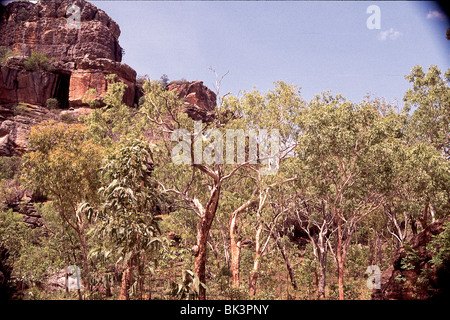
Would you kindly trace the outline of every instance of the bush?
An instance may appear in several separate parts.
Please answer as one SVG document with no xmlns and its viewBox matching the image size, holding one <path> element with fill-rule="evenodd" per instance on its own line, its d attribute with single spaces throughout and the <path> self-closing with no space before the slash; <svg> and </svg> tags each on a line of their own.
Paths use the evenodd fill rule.
<svg viewBox="0 0 450 320">
<path fill-rule="evenodd" d="M 47 53 L 39 52 L 32 52 L 31 56 L 26 59 L 24 63 L 24 66 L 27 71 L 33 71 L 46 72 L 54 70 L 49 60 Z"/>
<path fill-rule="evenodd" d="M 5 65 L 7 61 L 8 57 L 12 56 L 14 52 L 7 47 L 0 46 L 0 65 Z"/>
<path fill-rule="evenodd" d="M 59 108 L 59 101 L 55 98 L 49 98 L 48 100 L 47 98 L 46 104 L 47 108 L 51 109 L 55 109 Z"/>
</svg>

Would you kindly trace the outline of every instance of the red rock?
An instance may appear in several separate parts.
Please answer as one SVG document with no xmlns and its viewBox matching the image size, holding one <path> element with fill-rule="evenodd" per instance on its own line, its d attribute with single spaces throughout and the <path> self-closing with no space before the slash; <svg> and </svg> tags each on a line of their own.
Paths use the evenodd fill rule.
<svg viewBox="0 0 450 320">
<path fill-rule="evenodd" d="M 47 53 L 49 58 L 55 58 L 54 66 L 55 70 L 51 73 L 29 73 L 21 71 L 2 70 L 2 76 L 0 80 L 0 103 L 25 103 L 45 105 L 47 99 L 55 97 L 66 100 L 62 103 L 76 108 L 83 105 L 82 99 L 86 91 L 91 88 L 96 88 L 100 99 L 107 90 L 107 81 L 103 78 L 109 74 L 117 74 L 117 80 L 125 83 L 129 86 L 124 95 L 124 102 L 131 107 L 134 103 L 135 95 L 136 72 L 130 67 L 122 62 L 122 49 L 119 44 L 120 27 L 105 12 L 97 8 L 92 4 L 83 0 L 72 1 L 68 0 L 43 0 L 35 4 L 28 2 L 12 2 L 6 6 L 0 16 L 0 45 L 10 48 L 18 58 L 8 59 L 8 66 L 13 65 L 15 69 L 23 66 L 24 57 L 28 57 L 34 51 Z M 81 12 L 81 29 L 71 29 L 67 27 L 67 8 L 74 4 L 79 5 Z"/>
</svg>

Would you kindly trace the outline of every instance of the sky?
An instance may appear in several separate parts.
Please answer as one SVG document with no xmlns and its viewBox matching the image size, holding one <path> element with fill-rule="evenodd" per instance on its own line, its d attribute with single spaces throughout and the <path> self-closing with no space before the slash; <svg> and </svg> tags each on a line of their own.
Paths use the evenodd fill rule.
<svg viewBox="0 0 450 320">
<path fill-rule="evenodd" d="M 215 92 L 216 75 L 209 68 L 215 69 L 219 78 L 226 74 L 221 83 L 220 94 L 241 95 L 243 91 L 257 90 L 264 92 L 274 88 L 273 83 L 279 80 L 301 87 L 302 96 L 307 100 L 324 91 L 331 90 L 332 94 L 341 94 L 349 100 L 359 102 L 368 94 L 372 97 L 384 97 L 387 102 L 400 104 L 405 92 L 410 86 L 405 77 L 414 65 L 421 65 L 425 70 L 434 63 L 444 72 L 450 68 L 450 41 L 446 39 L 446 29 L 450 27 L 448 15 L 436 2 L 406 1 L 91 1 L 119 24 L 121 31 L 119 42 L 126 52 L 122 61 L 135 69 L 138 75 L 147 75 L 152 79 L 159 80 L 164 73 L 172 80 L 186 79 L 190 81 L 200 80 Z M 368 28 L 367 24 L 374 12 L 366 10 L 371 4 L 379 7 L 379 28 Z"/>
</svg>

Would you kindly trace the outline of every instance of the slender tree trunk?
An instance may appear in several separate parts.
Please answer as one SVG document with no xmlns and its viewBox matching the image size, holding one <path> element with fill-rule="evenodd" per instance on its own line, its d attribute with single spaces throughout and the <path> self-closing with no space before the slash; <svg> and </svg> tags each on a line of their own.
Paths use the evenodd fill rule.
<svg viewBox="0 0 450 320">
<path fill-rule="evenodd" d="M 198 276 L 201 283 L 206 284 L 206 275 L 207 241 L 209 236 L 209 232 L 216 212 L 219 200 L 220 190 L 220 185 L 216 184 L 213 189 L 211 196 L 205 209 L 202 207 L 198 200 L 196 200 L 196 204 L 199 209 L 201 215 L 200 220 L 197 225 L 197 250 L 194 261 L 194 271 Z M 206 300 L 206 291 L 204 287 L 200 285 L 199 292 L 199 300 Z"/>
<path fill-rule="evenodd" d="M 327 245 L 326 241 L 325 236 L 322 232 L 319 234 L 318 245 L 317 244 L 318 250 L 319 269 L 318 290 L 318 295 L 319 299 L 324 299 L 325 297 L 326 278 L 327 256 Z"/>
<path fill-rule="evenodd" d="M 256 295 L 256 285 L 259 274 L 262 253 L 261 242 L 261 237 L 263 229 L 262 216 L 262 210 L 264 206 L 269 190 L 267 188 L 264 192 L 260 192 L 259 197 L 259 202 L 258 209 L 256 214 L 257 222 L 258 220 L 258 225 L 255 237 L 255 250 L 254 263 L 250 278 L 249 285 L 249 290 L 251 295 Z"/>
<path fill-rule="evenodd" d="M 419 220 L 419 221 L 421 224 L 423 229 L 427 228 L 428 222 L 429 208 L 430 200 L 431 199 L 427 198 L 425 204 L 422 216 Z"/>
<path fill-rule="evenodd" d="M 110 280 L 109 282 L 109 277 L 107 276 L 105 276 L 105 296 L 108 298 L 112 296 L 111 287 Z"/>
<path fill-rule="evenodd" d="M 255 295 L 256 293 L 256 287 L 257 281 L 259 274 L 261 255 L 261 242 L 262 226 L 263 228 L 261 221 L 258 225 L 258 228 L 256 232 L 255 241 L 255 250 L 254 263 L 250 278 L 249 286 L 249 290 L 251 295 Z"/>
<path fill-rule="evenodd" d="M 87 246 L 84 228 L 84 224 L 82 219 L 80 216 L 79 225 L 78 223 L 79 228 L 77 233 L 78 233 L 79 240 L 81 245 L 84 272 L 82 272 L 83 276 L 83 280 L 85 287 L 86 293 L 90 293 L 91 291 L 89 277 L 90 274 L 88 260 Z"/>
<path fill-rule="evenodd" d="M 237 214 L 233 214 L 230 223 L 230 244 L 231 262 L 232 284 L 236 287 L 240 287 L 240 259 L 241 245 L 241 241 L 238 240 L 236 236 L 236 224 Z"/>
<path fill-rule="evenodd" d="M 119 300 L 129 300 L 129 292 L 128 292 L 131 285 L 133 278 L 132 270 L 133 271 L 132 257 L 131 256 L 128 262 L 126 268 L 123 272 L 122 277 L 121 288 L 119 298 Z"/>
<path fill-rule="evenodd" d="M 248 201 L 235 210 L 231 215 L 229 226 L 230 243 L 231 263 L 231 269 L 233 285 L 239 288 L 240 284 L 240 262 L 241 242 L 238 238 L 238 232 L 237 223 L 238 215 L 250 206 L 259 202 L 255 200 L 248 200 Z"/>
<path fill-rule="evenodd" d="M 223 245 L 225 261 L 227 266 L 227 268 L 231 270 L 231 264 L 230 249 L 228 241 L 227 234 L 225 230 L 225 228 L 223 224 L 219 219 L 220 218 L 216 217 L 217 221 L 218 221 L 221 233 Z"/>
<path fill-rule="evenodd" d="M 292 287 L 293 287 L 296 291 L 298 287 L 297 284 L 292 267 L 288 256 L 287 256 L 284 244 L 283 244 L 279 235 L 275 229 L 272 233 L 272 234 L 276 241 L 276 243 L 280 251 L 286 266 Z"/>
</svg>

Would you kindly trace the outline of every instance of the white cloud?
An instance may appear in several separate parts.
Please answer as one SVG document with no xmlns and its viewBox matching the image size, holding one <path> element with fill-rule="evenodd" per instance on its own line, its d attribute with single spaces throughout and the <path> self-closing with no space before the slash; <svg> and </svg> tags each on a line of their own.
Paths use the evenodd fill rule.
<svg viewBox="0 0 450 320">
<path fill-rule="evenodd" d="M 382 31 L 381 30 L 378 36 L 378 39 L 382 41 L 389 39 L 391 40 L 395 40 L 399 38 L 402 34 L 401 32 L 397 31 L 392 28 L 388 29 L 390 30 Z"/>
<path fill-rule="evenodd" d="M 430 10 L 427 15 L 427 19 L 437 19 L 443 21 L 447 21 L 448 18 L 447 18 L 446 14 L 441 12 L 437 10 Z"/>
</svg>

